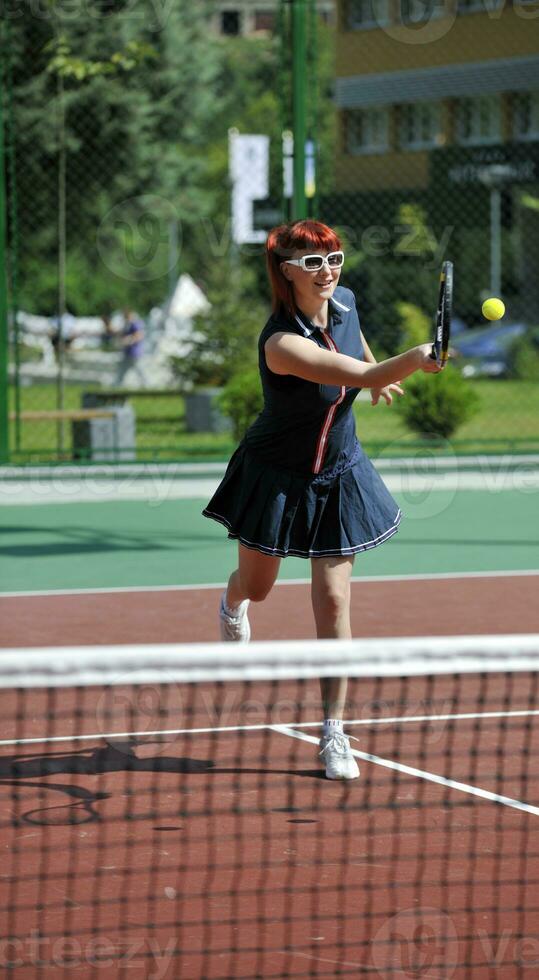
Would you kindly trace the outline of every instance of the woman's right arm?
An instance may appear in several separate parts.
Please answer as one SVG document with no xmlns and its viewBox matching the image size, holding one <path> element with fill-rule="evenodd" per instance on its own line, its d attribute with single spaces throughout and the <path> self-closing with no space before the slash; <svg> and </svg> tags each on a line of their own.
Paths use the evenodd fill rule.
<svg viewBox="0 0 539 980">
<path fill-rule="evenodd" d="M 429 373 L 437 373 L 440 369 L 430 356 L 432 348 L 430 344 L 424 344 L 393 357 L 375 364 L 359 360 L 344 354 L 322 349 L 306 338 L 284 332 L 272 335 L 265 344 L 266 362 L 271 371 L 277 374 L 297 376 L 305 380 L 321 384 L 366 388 L 379 388 L 401 380 L 419 370 Z"/>
</svg>

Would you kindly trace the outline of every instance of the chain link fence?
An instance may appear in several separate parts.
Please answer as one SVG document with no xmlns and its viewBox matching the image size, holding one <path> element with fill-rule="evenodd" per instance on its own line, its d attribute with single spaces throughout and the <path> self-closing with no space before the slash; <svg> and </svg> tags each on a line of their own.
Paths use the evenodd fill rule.
<svg viewBox="0 0 539 980">
<path fill-rule="evenodd" d="M 268 227 L 292 216 L 291 2 L 264 3 L 263 29 L 242 37 L 221 37 L 215 29 L 217 4 L 81 3 L 44 6 L 22 1 L 7 6 L 2 25 L 3 96 L 8 232 L 7 266 L 10 320 L 10 454 L 13 462 L 226 459 L 234 443 L 234 432 L 216 404 L 216 393 L 240 367 L 246 372 L 256 365 L 256 338 L 269 308 L 262 245 Z M 306 0 L 307 211 L 340 231 L 347 255 L 341 281 L 355 291 L 364 334 L 379 358 L 430 337 L 440 265 L 448 257 L 455 263 L 455 313 L 452 370 L 465 377 L 477 397 L 477 411 L 447 439 L 429 442 L 440 452 L 533 451 L 539 447 L 537 379 L 539 375 L 539 57 L 538 5 L 526 2 L 339 0 L 331 17 Z M 399 407 L 371 409 L 361 397 L 357 405 L 359 435 L 367 447 L 394 456 L 414 452 L 430 443 L 411 429 Z M 500 295 L 507 306 L 504 320 L 489 325 L 480 312 L 484 298 Z"/>
<path fill-rule="evenodd" d="M 345 277 L 356 293 L 367 335 L 383 355 L 429 337 L 436 300 L 436 277 L 444 259 L 454 260 L 455 289 L 452 369 L 467 378 L 477 408 L 452 436 L 452 450 L 536 450 L 539 436 L 537 390 L 539 371 L 539 288 L 536 270 L 539 251 L 539 12 L 538 4 L 450 0 L 438 3 L 343 0 L 338 4 L 334 101 L 337 123 L 334 181 L 330 193 L 320 198 L 321 218 L 342 227 L 353 252 Z M 506 317 L 492 324 L 481 315 L 482 301 L 491 296 L 504 298 Z M 365 438 L 379 436 L 381 449 L 388 444 L 387 420 L 365 418 Z M 394 426 L 395 439 L 388 438 L 393 451 L 411 441 L 411 434 Z"/>
<path fill-rule="evenodd" d="M 212 52 L 218 41 L 207 37 L 207 12 L 192 5 L 107 4 L 83 0 L 71 5 L 26 3 L 8 5 L 2 25 L 3 106 L 5 141 L 4 163 L 8 220 L 7 276 L 9 291 L 10 364 L 10 455 L 13 462 L 111 461 L 178 457 L 185 453 L 204 453 L 204 434 L 182 446 L 186 409 L 172 365 L 181 355 L 194 316 L 210 304 L 179 258 L 183 243 L 187 249 L 224 194 L 205 159 L 209 143 L 205 125 L 216 117 Z"/>
</svg>

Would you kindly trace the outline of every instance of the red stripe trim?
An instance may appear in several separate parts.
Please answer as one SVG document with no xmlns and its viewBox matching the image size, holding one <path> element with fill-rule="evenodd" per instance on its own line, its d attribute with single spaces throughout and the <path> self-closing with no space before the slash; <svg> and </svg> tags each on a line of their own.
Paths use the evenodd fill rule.
<svg viewBox="0 0 539 980">
<path fill-rule="evenodd" d="M 327 442 L 330 430 L 333 423 L 337 408 L 343 402 L 346 392 L 346 386 L 341 386 L 340 394 L 334 403 L 329 407 L 327 412 L 318 438 L 312 472 L 316 474 L 321 470 L 327 447 Z M 328 348 L 334 352 L 339 352 L 337 347 L 329 334 L 322 333 L 323 340 Z"/>
</svg>

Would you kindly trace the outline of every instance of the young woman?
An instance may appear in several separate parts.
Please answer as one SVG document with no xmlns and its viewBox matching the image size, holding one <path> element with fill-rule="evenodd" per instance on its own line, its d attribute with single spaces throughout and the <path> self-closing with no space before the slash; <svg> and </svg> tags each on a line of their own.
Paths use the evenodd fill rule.
<svg viewBox="0 0 539 980">
<path fill-rule="evenodd" d="M 416 371 L 437 372 L 436 362 L 430 358 L 431 345 L 423 345 L 377 364 L 360 330 L 353 292 L 338 285 L 344 258 L 337 233 L 321 223 L 307 220 L 277 227 L 270 232 L 266 246 L 268 271 L 273 297 L 273 312 L 259 338 L 259 365 L 265 405 L 231 459 L 222 482 L 203 514 L 222 523 L 239 543 L 239 562 L 221 599 L 220 618 L 222 640 L 249 641 L 248 602 L 260 602 L 268 595 L 277 577 L 281 559 L 289 554 L 311 559 L 312 576 L 311 597 L 318 638 L 350 638 L 350 580 L 355 554 L 381 544 L 398 530 L 400 510 L 357 441 L 352 405 L 361 388 L 370 388 L 374 405 L 382 397 L 391 404 L 393 393 L 402 394 L 401 380 Z M 321 685 L 325 719 L 320 747 L 328 779 L 351 779 L 360 774 L 342 725 L 347 680 L 322 679 Z"/>
</svg>

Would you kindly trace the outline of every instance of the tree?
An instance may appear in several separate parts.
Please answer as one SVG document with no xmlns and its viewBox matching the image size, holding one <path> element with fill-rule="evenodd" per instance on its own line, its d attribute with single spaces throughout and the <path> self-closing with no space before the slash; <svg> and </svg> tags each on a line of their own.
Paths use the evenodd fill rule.
<svg viewBox="0 0 539 980">
<path fill-rule="evenodd" d="M 372 336 L 376 346 L 384 356 L 391 355 L 402 348 L 407 329 L 407 321 L 411 306 L 416 308 L 418 316 L 426 315 L 432 324 L 437 300 L 437 290 L 440 260 L 436 254 L 437 245 L 429 229 L 425 210 L 420 205 L 404 204 L 398 208 L 390 238 L 387 243 L 387 253 L 381 256 L 364 254 L 360 270 L 365 279 L 368 302 L 372 316 Z"/>
<path fill-rule="evenodd" d="M 68 259 L 72 254 L 82 288 L 71 278 L 67 302 L 76 313 L 95 312 L 95 296 L 108 295 L 108 303 L 139 302 L 145 309 L 162 299 L 168 285 L 167 249 L 160 267 L 142 272 L 133 263 L 127 276 L 116 261 L 111 241 L 111 261 L 107 263 L 107 234 L 115 236 L 117 249 L 126 251 L 126 236 L 131 236 L 134 254 L 138 245 L 143 255 L 149 233 L 161 240 L 169 231 L 149 215 L 132 219 L 128 204 L 147 195 L 165 202 L 164 211 L 182 225 L 185 241 L 208 209 L 206 139 L 221 110 L 215 82 L 219 66 L 219 42 L 208 36 L 203 4 L 170 5 L 162 31 L 154 22 L 156 6 L 145 0 L 126 13 L 122 4 L 106 4 L 91 0 L 78 10 L 52 2 L 48 15 L 33 16 L 30 6 L 9 21 L 16 129 L 14 133 L 19 217 L 17 235 L 20 254 L 20 303 L 28 309 L 52 314 L 56 308 L 55 269 L 57 264 L 59 159 L 65 153 L 66 224 Z M 99 233 L 104 232 L 104 246 L 99 252 Z"/>
<path fill-rule="evenodd" d="M 213 265 L 231 259 L 228 129 L 269 134 L 271 149 L 271 200 L 280 205 L 282 197 L 281 137 L 284 121 L 283 100 L 289 100 L 289 81 L 283 74 L 279 36 L 221 39 L 208 33 L 205 2 L 160 5 L 148 0 L 127 7 L 119 0 L 88 0 L 81 8 L 54 0 L 36 17 L 30 0 L 22 0 L 19 16 L 11 18 L 9 51 L 13 67 L 18 226 L 11 228 L 12 242 L 19 248 L 20 306 L 34 312 L 55 314 L 58 302 L 59 160 L 64 152 L 67 244 L 66 297 L 68 306 L 78 315 L 133 303 L 144 313 L 164 300 L 177 270 L 190 273 L 197 280 L 211 278 Z M 330 179 L 335 111 L 331 102 L 332 31 L 321 26 L 319 38 L 320 69 L 317 81 L 321 154 L 320 186 Z M 269 296 L 261 247 L 236 250 L 235 261 L 252 270 L 261 298 Z M 179 259 L 169 250 L 170 230 L 178 231 Z"/>
<path fill-rule="evenodd" d="M 269 311 L 260 301 L 256 277 L 252 270 L 223 262 L 215 265 L 210 278 L 204 285 L 211 305 L 211 311 L 195 318 L 193 333 L 189 352 L 172 359 L 173 370 L 182 387 L 188 389 L 194 386 L 223 386 L 234 376 L 257 366 L 257 337 Z"/>
</svg>

